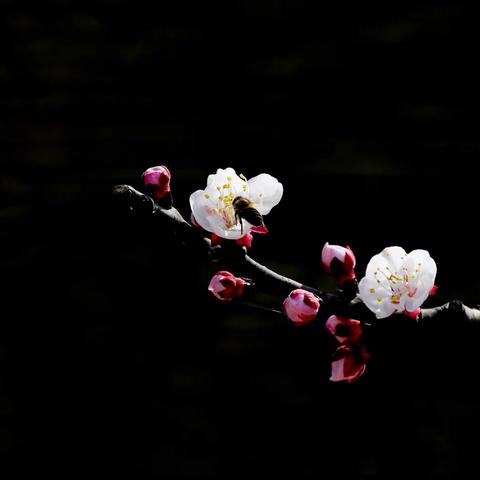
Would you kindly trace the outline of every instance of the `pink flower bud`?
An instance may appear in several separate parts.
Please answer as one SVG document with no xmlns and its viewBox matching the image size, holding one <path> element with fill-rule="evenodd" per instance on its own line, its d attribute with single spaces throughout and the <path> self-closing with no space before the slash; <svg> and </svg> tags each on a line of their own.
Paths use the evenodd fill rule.
<svg viewBox="0 0 480 480">
<path fill-rule="evenodd" d="M 242 296 L 246 282 L 244 279 L 236 277 L 231 273 L 227 271 L 218 271 L 212 278 L 208 287 L 208 289 L 214 296 L 223 301 L 229 301 L 236 297 Z"/>
<path fill-rule="evenodd" d="M 438 290 L 439 287 L 437 285 L 433 285 L 433 287 L 431 288 L 429 292 L 429 296 L 432 296 L 436 294 Z"/>
<path fill-rule="evenodd" d="M 147 193 L 151 195 L 156 201 L 160 200 L 167 196 L 170 192 L 170 186 L 171 174 L 166 166 L 156 166 L 148 169 L 143 173 L 142 177 L 143 183 Z"/>
<path fill-rule="evenodd" d="M 353 319 L 335 315 L 330 316 L 325 325 L 328 331 L 333 334 L 340 343 L 358 343 L 362 332 L 361 322 L 355 319 Z"/>
<path fill-rule="evenodd" d="M 366 353 L 364 356 L 361 351 L 356 353 L 351 347 L 342 344 L 335 352 L 332 359 L 332 367 L 330 380 L 334 382 L 345 381 L 350 383 L 356 380 L 365 372 L 366 366 L 365 359 L 366 361 Z"/>
<path fill-rule="evenodd" d="M 309 322 L 314 319 L 318 312 L 320 307 L 319 299 L 311 292 L 301 289 L 297 289 L 292 291 L 283 303 L 283 309 L 288 318 L 297 325 L 301 325 Z"/>
<path fill-rule="evenodd" d="M 356 262 L 355 256 L 349 246 L 345 247 L 337 245 L 330 245 L 327 241 L 322 250 L 322 263 L 327 273 L 330 273 L 336 276 L 340 285 L 342 285 L 346 280 L 355 280 L 355 274 L 354 269 Z"/>
</svg>

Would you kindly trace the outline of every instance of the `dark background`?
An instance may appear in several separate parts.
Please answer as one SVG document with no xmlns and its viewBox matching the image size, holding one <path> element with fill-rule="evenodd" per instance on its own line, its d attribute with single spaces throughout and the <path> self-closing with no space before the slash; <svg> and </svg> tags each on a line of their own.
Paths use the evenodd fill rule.
<svg viewBox="0 0 480 480">
<path fill-rule="evenodd" d="M 404 478 L 415 473 L 426 478 L 466 478 L 477 465 L 480 400 L 475 392 L 478 375 L 478 332 L 449 324 L 419 332 L 403 324 L 382 329 L 367 375 L 355 385 L 329 384 L 329 357 L 335 345 L 318 324 L 294 329 L 286 319 L 223 306 L 209 298 L 206 289 L 213 268 L 180 250 L 153 224 L 121 214 L 110 201 L 111 186 L 122 182 L 139 187 L 142 170 L 165 163 L 173 173 L 172 185 L 177 207 L 188 217 L 188 196 L 217 168 L 230 166 L 250 177 L 265 171 L 279 178 L 285 188 L 284 198 L 268 218 L 271 234 L 256 239 L 251 255 L 280 272 L 326 290 L 336 287 L 320 270 L 319 257 L 323 242 L 348 244 L 356 251 L 360 277 L 370 257 L 388 245 L 428 249 L 437 262 L 439 291 L 431 306 L 457 297 L 471 305 L 479 301 L 478 212 L 478 16 L 460 4 L 422 2 L 378 7 L 299 0 L 243 0 L 218 3 L 177 1 L 149 3 L 106 0 L 78 2 L 61 0 L 32 3 L 1 1 L 0 188 L 0 466 L 2 479 L 22 477 L 29 472 L 64 478 L 248 478 L 253 476 L 303 478 Z"/>
</svg>

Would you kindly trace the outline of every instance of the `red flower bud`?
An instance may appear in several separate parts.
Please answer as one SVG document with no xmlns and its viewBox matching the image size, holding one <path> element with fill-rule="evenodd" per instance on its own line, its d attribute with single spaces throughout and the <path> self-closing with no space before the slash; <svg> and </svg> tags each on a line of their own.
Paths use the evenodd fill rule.
<svg viewBox="0 0 480 480">
<path fill-rule="evenodd" d="M 320 307 L 319 299 L 311 292 L 301 289 L 296 289 L 291 292 L 284 302 L 283 305 L 284 312 L 291 321 L 298 325 L 307 323 L 314 319 L 318 312 Z"/>
<path fill-rule="evenodd" d="M 361 351 L 356 352 L 350 347 L 342 344 L 335 352 L 332 359 L 332 367 L 330 380 L 334 382 L 345 381 L 350 383 L 358 379 L 365 371 L 366 365 L 364 356 Z"/>
<path fill-rule="evenodd" d="M 340 343 L 358 343 L 362 332 L 361 322 L 358 320 L 335 315 L 330 316 L 325 325 L 328 331 L 333 334 Z"/>
<path fill-rule="evenodd" d="M 356 279 L 354 269 L 356 262 L 355 256 L 349 246 L 345 247 L 337 245 L 330 245 L 327 241 L 322 250 L 322 263 L 327 273 L 330 273 L 336 276 L 339 283 L 341 285 L 346 281 Z"/>
<path fill-rule="evenodd" d="M 223 301 L 229 301 L 236 297 L 242 296 L 246 282 L 244 279 L 236 277 L 231 273 L 227 271 L 218 271 L 212 278 L 208 287 L 208 289 L 214 296 Z"/>
<path fill-rule="evenodd" d="M 161 200 L 170 193 L 170 186 L 171 174 L 166 166 L 156 166 L 148 169 L 143 173 L 142 178 L 146 192 L 150 195 L 157 201 Z"/>
</svg>

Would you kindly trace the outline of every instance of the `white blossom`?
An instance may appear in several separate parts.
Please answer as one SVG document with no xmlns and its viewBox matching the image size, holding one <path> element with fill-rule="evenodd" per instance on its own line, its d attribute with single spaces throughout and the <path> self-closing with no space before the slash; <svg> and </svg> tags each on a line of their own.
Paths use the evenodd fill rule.
<svg viewBox="0 0 480 480">
<path fill-rule="evenodd" d="M 194 192 L 190 197 L 190 204 L 195 221 L 204 229 L 226 239 L 235 240 L 244 236 L 252 230 L 252 225 L 244 219 L 242 221 L 243 225 L 237 220 L 232 202 L 238 196 L 244 197 L 251 201 L 253 207 L 263 216 L 268 214 L 274 206 L 278 204 L 283 194 L 283 186 L 277 179 L 268 174 L 264 173 L 248 180 L 242 175 L 238 176 L 233 168 L 218 169 L 216 173 L 208 176 L 206 189 Z"/>
<path fill-rule="evenodd" d="M 429 252 L 425 250 L 414 250 L 407 254 L 402 247 L 389 247 L 373 257 L 368 264 L 365 277 L 359 283 L 359 296 L 368 308 L 379 318 L 384 318 L 398 312 L 413 312 L 422 305 L 429 295 L 433 287 L 437 270 L 435 262 L 430 256 Z"/>
</svg>

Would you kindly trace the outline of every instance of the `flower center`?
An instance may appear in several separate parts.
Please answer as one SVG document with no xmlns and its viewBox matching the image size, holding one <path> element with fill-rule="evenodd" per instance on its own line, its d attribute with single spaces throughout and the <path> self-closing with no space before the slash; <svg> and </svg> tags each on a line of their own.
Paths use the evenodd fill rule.
<svg viewBox="0 0 480 480">
<path fill-rule="evenodd" d="M 374 276 L 377 283 L 380 284 L 390 291 L 390 301 L 394 304 L 399 304 L 402 296 L 407 294 L 410 298 L 414 297 L 417 291 L 417 287 L 411 284 L 411 280 L 413 280 L 417 277 L 421 270 L 421 263 L 418 263 L 413 273 L 406 267 L 402 267 L 402 274 L 399 274 L 397 271 L 393 272 L 387 265 L 384 272 L 379 266 L 374 273 Z M 370 289 L 370 293 L 374 294 L 376 289 Z"/>
<path fill-rule="evenodd" d="M 211 210 L 213 214 L 222 218 L 226 230 L 230 230 L 237 225 L 237 219 L 235 215 L 235 210 L 233 206 L 233 201 L 236 196 L 233 191 L 232 184 L 232 177 L 228 176 L 227 179 L 227 183 L 216 185 L 216 190 L 218 191 L 218 195 L 213 200 L 209 194 L 205 194 L 205 198 L 210 199 L 213 204 L 213 206 Z M 245 193 L 247 190 L 247 183 L 246 179 L 243 175 L 239 175 L 243 182 L 242 188 Z"/>
</svg>

